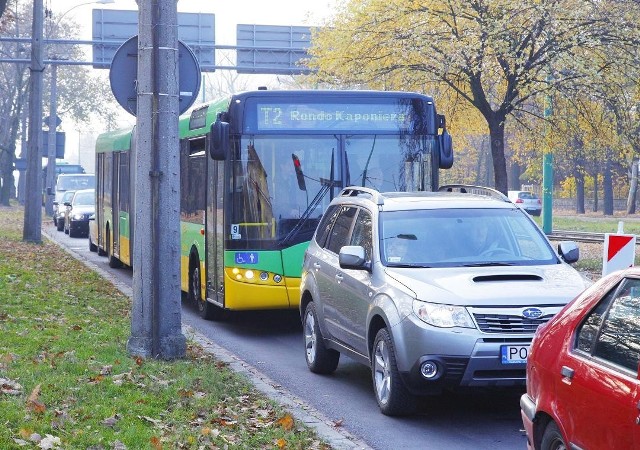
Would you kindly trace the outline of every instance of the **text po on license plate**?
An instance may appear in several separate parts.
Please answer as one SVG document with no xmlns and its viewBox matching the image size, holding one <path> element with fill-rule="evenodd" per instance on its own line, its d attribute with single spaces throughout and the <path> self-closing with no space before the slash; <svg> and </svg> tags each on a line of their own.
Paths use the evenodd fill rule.
<svg viewBox="0 0 640 450">
<path fill-rule="evenodd" d="M 501 360 L 502 364 L 513 364 L 526 363 L 529 351 L 529 345 L 522 345 L 520 346 L 501 346 Z"/>
</svg>

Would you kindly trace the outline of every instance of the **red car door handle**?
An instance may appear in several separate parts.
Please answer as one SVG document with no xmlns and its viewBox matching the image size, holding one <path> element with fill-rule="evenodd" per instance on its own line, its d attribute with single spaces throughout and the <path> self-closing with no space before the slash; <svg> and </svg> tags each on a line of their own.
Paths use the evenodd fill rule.
<svg viewBox="0 0 640 450">
<path fill-rule="evenodd" d="M 571 368 L 566 366 L 562 366 L 561 371 L 561 375 L 569 379 L 572 379 L 574 374 L 574 370 Z"/>
</svg>

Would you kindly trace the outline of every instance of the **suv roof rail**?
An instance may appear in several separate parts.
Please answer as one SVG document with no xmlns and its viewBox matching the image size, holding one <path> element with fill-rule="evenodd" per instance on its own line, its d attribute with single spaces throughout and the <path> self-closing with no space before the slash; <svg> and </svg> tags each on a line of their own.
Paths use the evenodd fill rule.
<svg viewBox="0 0 640 450">
<path fill-rule="evenodd" d="M 471 194 L 487 196 L 498 199 L 506 202 L 510 202 L 507 196 L 495 189 L 487 187 L 474 185 L 458 184 L 449 184 L 438 187 L 438 192 L 452 192 L 467 193 Z"/>
<path fill-rule="evenodd" d="M 365 196 L 370 198 L 374 202 L 378 205 L 384 205 L 384 196 L 378 191 L 374 189 L 370 188 L 355 186 L 350 186 L 345 188 L 340 192 L 339 196 L 355 197 L 360 196 Z"/>
</svg>

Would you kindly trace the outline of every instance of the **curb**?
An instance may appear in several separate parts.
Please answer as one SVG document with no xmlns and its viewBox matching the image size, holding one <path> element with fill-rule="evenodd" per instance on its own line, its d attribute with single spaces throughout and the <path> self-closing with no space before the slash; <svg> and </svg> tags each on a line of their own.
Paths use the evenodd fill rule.
<svg viewBox="0 0 640 450">
<path fill-rule="evenodd" d="M 257 390 L 284 407 L 299 421 L 316 432 L 318 436 L 335 450 L 374 450 L 360 439 L 347 431 L 335 426 L 333 422 L 298 397 L 290 393 L 258 370 L 229 351 L 211 341 L 190 326 L 183 324 L 182 330 L 186 337 L 201 346 L 206 352 L 211 354 L 217 359 L 227 364 L 234 372 L 244 375 Z M 50 242 L 54 243 L 74 258 L 110 282 L 123 294 L 132 300 L 133 294 L 132 288 L 114 278 L 109 272 L 104 270 L 82 256 L 59 243 L 43 230 L 42 233 Z"/>
</svg>

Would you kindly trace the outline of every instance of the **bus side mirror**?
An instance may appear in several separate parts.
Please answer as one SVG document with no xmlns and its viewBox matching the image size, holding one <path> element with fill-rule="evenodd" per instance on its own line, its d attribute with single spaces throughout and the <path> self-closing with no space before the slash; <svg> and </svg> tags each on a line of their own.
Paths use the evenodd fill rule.
<svg viewBox="0 0 640 450">
<path fill-rule="evenodd" d="M 453 149 L 452 138 L 446 129 L 438 136 L 439 150 L 439 168 L 444 169 L 448 169 L 452 167 L 454 158 L 453 157 Z"/>
<path fill-rule="evenodd" d="M 225 160 L 227 155 L 229 152 L 229 123 L 223 122 L 218 119 L 211 126 L 209 142 L 209 151 L 210 157 L 214 160 Z"/>
</svg>

